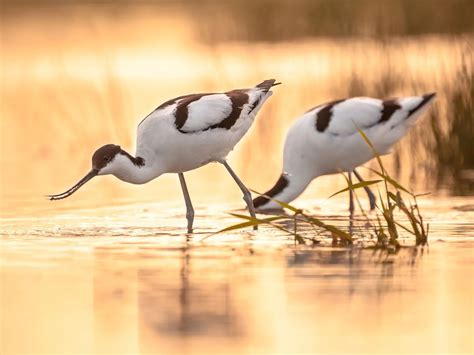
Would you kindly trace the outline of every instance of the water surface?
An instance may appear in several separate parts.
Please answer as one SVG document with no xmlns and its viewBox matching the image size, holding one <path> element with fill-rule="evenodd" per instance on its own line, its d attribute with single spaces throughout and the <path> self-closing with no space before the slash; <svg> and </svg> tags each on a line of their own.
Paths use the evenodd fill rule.
<svg viewBox="0 0 474 355">
<path fill-rule="evenodd" d="M 381 254 L 359 248 L 333 248 L 324 238 L 319 246 L 297 246 L 291 238 L 273 229 L 261 228 L 257 233 L 248 230 L 202 239 L 219 226 L 226 226 L 236 221 L 225 214 L 239 205 L 211 205 L 207 208 L 197 207 L 196 235 L 186 235 L 183 208 L 180 204 L 128 204 L 90 209 L 74 209 L 58 212 L 44 211 L 33 216 L 3 218 L 1 226 L 2 353 L 170 353 L 201 354 L 213 352 L 230 353 L 365 352 L 473 352 L 473 298 L 474 208 L 472 199 L 452 198 L 420 201 L 431 231 L 429 246 L 422 249 L 403 249 L 396 255 Z M 337 216 L 332 221 L 342 228 L 346 223 L 345 200 L 317 200 L 304 202 L 316 215 Z M 403 242 L 409 245 L 413 242 L 405 235 Z"/>
</svg>

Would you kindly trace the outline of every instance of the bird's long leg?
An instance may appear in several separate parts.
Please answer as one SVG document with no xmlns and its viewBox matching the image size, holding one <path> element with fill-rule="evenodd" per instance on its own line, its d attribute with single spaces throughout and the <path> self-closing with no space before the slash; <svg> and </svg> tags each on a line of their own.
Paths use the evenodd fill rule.
<svg viewBox="0 0 474 355">
<path fill-rule="evenodd" d="M 354 193 L 352 187 L 352 175 L 350 171 L 348 173 L 348 177 L 350 185 L 349 194 L 349 209 L 350 213 L 349 226 L 349 234 L 352 235 L 353 230 L 353 226 L 354 220 L 353 222 L 354 212 Z"/>
<path fill-rule="evenodd" d="M 250 192 L 235 173 L 226 161 L 222 162 L 222 163 L 226 168 L 241 190 L 243 194 L 243 198 L 246 203 L 250 213 L 251 217 L 256 218 L 254 205 L 253 204 L 252 197 Z M 253 229 L 257 231 L 258 227 L 256 224 Z"/>
<path fill-rule="evenodd" d="M 349 206 L 350 216 L 351 220 L 353 218 L 354 210 L 354 200 L 352 186 L 352 175 L 350 171 L 348 173 L 348 177 L 351 187 L 349 190 Z"/>
<path fill-rule="evenodd" d="M 376 198 L 374 194 L 368 186 L 365 186 L 364 189 L 366 192 L 368 196 L 371 210 L 375 209 L 376 205 Z M 360 174 L 354 169 L 353 172 L 354 174 L 360 182 L 364 182 L 364 180 Z"/>
<path fill-rule="evenodd" d="M 178 173 L 181 186 L 183 194 L 185 200 L 186 208 L 187 230 L 188 234 L 193 232 L 193 230 L 194 210 L 187 187 L 183 173 Z"/>
</svg>

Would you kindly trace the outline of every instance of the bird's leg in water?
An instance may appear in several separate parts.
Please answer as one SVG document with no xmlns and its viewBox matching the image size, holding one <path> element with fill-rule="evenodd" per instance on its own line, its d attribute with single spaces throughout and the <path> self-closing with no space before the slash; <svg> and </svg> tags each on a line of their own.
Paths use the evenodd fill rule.
<svg viewBox="0 0 474 355">
<path fill-rule="evenodd" d="M 349 207 L 350 217 L 352 220 L 354 213 L 354 201 L 352 185 L 352 176 L 351 172 L 348 172 L 348 177 L 350 185 L 349 192 Z"/>
<path fill-rule="evenodd" d="M 350 213 L 349 230 L 349 234 L 352 235 L 353 226 L 354 208 L 354 199 L 352 185 L 352 175 L 350 171 L 348 173 L 349 184 L 350 182 L 349 191 L 349 209 Z"/>
<path fill-rule="evenodd" d="M 185 200 L 186 208 L 187 228 L 187 233 L 192 233 L 193 231 L 194 210 L 192 204 L 183 173 L 178 173 L 181 186 L 183 193 L 184 198 Z"/>
<path fill-rule="evenodd" d="M 256 218 L 254 205 L 253 204 L 252 197 L 250 192 L 235 173 L 226 161 L 222 162 L 222 163 L 226 168 L 241 190 L 243 194 L 243 198 L 246 203 L 250 213 L 251 217 Z M 255 230 L 259 229 L 257 225 L 256 224 L 253 228 Z"/>
<path fill-rule="evenodd" d="M 366 192 L 368 196 L 371 210 L 375 209 L 376 205 L 376 198 L 374 194 L 368 186 L 365 186 L 364 189 Z M 364 182 L 365 181 L 359 173 L 354 169 L 353 172 L 354 174 L 360 182 Z"/>
</svg>

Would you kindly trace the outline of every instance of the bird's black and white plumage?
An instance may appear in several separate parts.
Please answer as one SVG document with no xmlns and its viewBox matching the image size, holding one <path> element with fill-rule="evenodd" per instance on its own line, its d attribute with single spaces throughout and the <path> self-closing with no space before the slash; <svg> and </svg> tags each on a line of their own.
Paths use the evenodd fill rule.
<svg viewBox="0 0 474 355">
<path fill-rule="evenodd" d="M 137 148 L 135 157 L 113 144 L 104 145 L 94 153 L 92 160 L 92 170 L 72 188 L 61 194 L 49 196 L 53 200 L 62 199 L 71 195 L 94 176 L 111 174 L 124 181 L 136 184 L 143 184 L 165 173 L 178 173 L 187 208 L 188 231 L 192 230 L 194 212 L 184 178 L 183 173 L 197 168 L 211 162 L 219 162 L 225 166 L 244 194 L 244 198 L 252 215 L 255 216 L 250 194 L 248 190 L 226 162 L 226 158 L 229 153 L 250 128 L 258 112 L 266 101 L 272 94 L 271 88 L 278 84 L 272 78 L 248 89 L 238 89 L 222 93 L 209 93 L 184 95 L 167 101 L 159 106 L 140 122 L 137 131 Z"/>
<path fill-rule="evenodd" d="M 299 196 L 313 179 L 319 176 L 341 172 L 352 172 L 356 168 L 373 158 L 373 153 L 358 132 L 357 128 L 363 130 L 379 153 L 384 154 L 406 134 L 434 98 L 435 93 L 423 95 L 386 100 L 364 97 L 358 97 L 334 101 L 317 106 L 304 113 L 293 125 L 288 132 L 284 148 L 283 172 L 274 187 L 264 194 L 284 202 L 290 202 Z M 263 196 L 254 200 L 255 207 L 262 210 L 279 208 L 278 204 Z"/>
<path fill-rule="evenodd" d="M 160 105 L 138 125 L 137 156 L 142 156 L 146 158 L 150 149 L 160 154 L 160 170 L 178 173 L 194 169 L 213 161 L 223 161 L 236 144 L 245 134 L 253 122 L 256 115 L 271 94 L 270 88 L 276 84 L 274 79 L 263 82 L 250 89 L 239 89 L 221 93 L 214 93 L 194 94 L 177 97 Z"/>
</svg>

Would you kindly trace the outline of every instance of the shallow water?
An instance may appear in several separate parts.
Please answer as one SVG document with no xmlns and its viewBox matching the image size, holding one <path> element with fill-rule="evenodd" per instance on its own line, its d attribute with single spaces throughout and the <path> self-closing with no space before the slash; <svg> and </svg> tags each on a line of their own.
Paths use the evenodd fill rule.
<svg viewBox="0 0 474 355">
<path fill-rule="evenodd" d="M 182 204 L 127 204 L 89 209 L 67 209 L 59 212 L 44 211 L 33 216 L 7 217 L 1 221 L 2 341 L 1 352 L 6 354 L 21 353 L 209 353 L 214 350 L 222 353 L 371 352 L 473 352 L 473 307 L 474 205 L 472 198 L 451 198 L 431 200 L 424 198 L 420 203 L 431 230 L 429 246 L 422 250 L 404 249 L 396 255 L 379 254 L 358 248 L 333 248 L 324 239 L 321 246 L 297 246 L 292 239 L 272 229 L 262 227 L 257 233 L 248 230 L 202 239 L 213 231 L 237 221 L 225 214 L 239 205 L 210 205 L 206 208 L 197 206 L 196 235 L 186 236 Z M 312 213 L 326 216 L 341 228 L 345 226 L 346 200 L 303 201 L 307 207 L 319 206 Z M 406 236 L 403 243 L 410 245 L 412 241 Z"/>
</svg>

